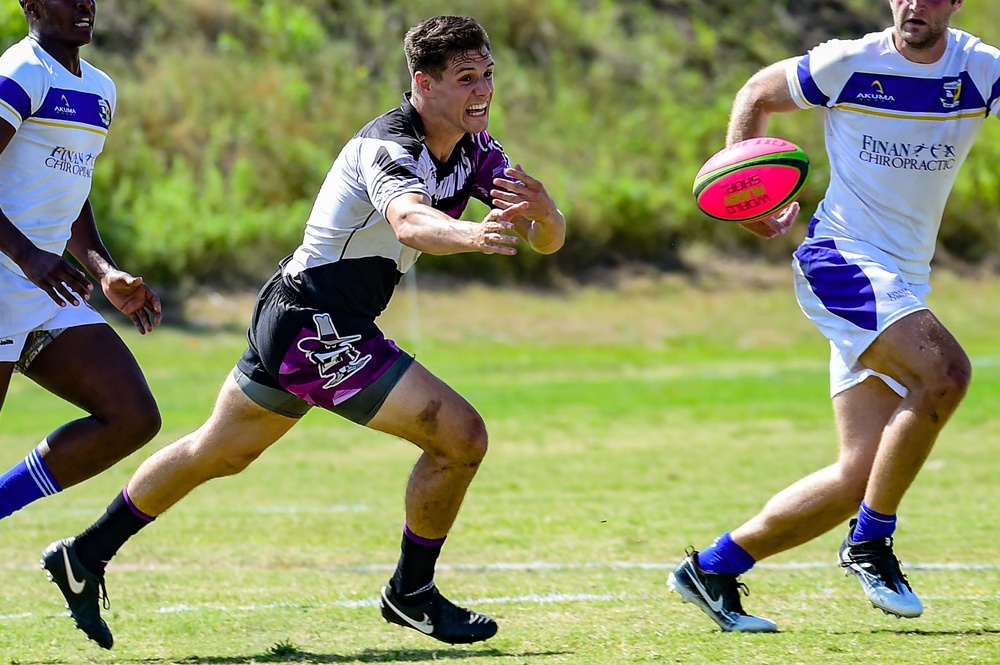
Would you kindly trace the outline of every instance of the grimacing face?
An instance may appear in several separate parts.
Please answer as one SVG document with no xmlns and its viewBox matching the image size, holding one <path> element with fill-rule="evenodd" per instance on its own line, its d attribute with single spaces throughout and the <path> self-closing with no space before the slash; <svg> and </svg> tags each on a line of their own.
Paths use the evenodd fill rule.
<svg viewBox="0 0 1000 665">
<path fill-rule="evenodd" d="M 449 126 L 458 133 L 473 133 L 485 131 L 488 125 L 490 106 L 494 89 L 493 77 L 494 63 L 492 56 L 489 52 L 467 51 L 451 60 L 448 66 L 438 79 L 432 80 L 434 114 L 439 123 Z"/>
</svg>

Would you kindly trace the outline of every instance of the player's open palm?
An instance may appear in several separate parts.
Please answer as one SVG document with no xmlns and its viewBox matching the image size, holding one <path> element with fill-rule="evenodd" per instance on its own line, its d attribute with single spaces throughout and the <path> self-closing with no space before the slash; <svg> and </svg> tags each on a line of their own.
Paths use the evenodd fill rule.
<svg viewBox="0 0 1000 665">
<path fill-rule="evenodd" d="M 542 183 L 525 172 L 519 163 L 511 168 L 505 169 L 504 173 L 507 178 L 494 178 L 494 184 L 497 188 L 490 191 L 494 207 L 505 210 L 513 206 L 524 204 L 520 209 L 520 214 L 532 220 L 544 223 L 557 219 L 558 209 L 554 201 Z"/>
<path fill-rule="evenodd" d="M 138 331 L 142 334 L 152 331 L 155 325 L 159 325 L 161 321 L 161 304 L 157 295 L 143 282 L 142 278 L 117 269 L 111 269 L 102 280 L 102 287 L 106 297 L 117 309 L 131 318 Z"/>
</svg>

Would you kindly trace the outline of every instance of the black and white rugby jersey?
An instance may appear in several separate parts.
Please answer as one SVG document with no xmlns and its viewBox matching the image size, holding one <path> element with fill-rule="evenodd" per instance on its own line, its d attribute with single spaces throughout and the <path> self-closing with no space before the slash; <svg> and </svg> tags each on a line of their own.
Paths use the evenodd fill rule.
<svg viewBox="0 0 1000 665">
<path fill-rule="evenodd" d="M 414 264 L 421 252 L 400 243 L 385 216 L 388 205 L 396 197 L 412 191 L 428 195 L 434 207 L 458 219 L 473 196 L 489 205 L 492 183 L 510 163 L 501 145 L 486 132 L 464 135 L 447 162 L 438 161 L 425 146 L 423 122 L 406 95 L 401 106 L 369 122 L 344 146 L 324 181 L 306 225 L 303 241 L 283 268 L 284 282 L 294 288 L 309 305 L 322 309 L 342 311 L 372 318 L 382 313 L 402 275 Z"/>
</svg>

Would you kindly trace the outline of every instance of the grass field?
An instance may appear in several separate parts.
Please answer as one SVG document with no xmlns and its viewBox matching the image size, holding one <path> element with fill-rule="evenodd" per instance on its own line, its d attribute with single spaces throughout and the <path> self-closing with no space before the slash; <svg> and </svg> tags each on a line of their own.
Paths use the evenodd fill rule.
<svg viewBox="0 0 1000 665">
<path fill-rule="evenodd" d="M 928 609 L 922 619 L 905 621 L 885 616 L 867 605 L 858 585 L 833 565 L 841 531 L 769 560 L 744 577 L 752 591 L 745 607 L 779 622 L 779 635 L 722 635 L 706 617 L 668 592 L 663 581 L 688 544 L 700 547 L 752 514 L 776 490 L 832 460 L 836 449 L 827 394 L 827 346 L 796 309 L 787 272 L 737 266 L 697 280 L 657 276 L 622 278 L 615 289 L 573 289 L 563 293 L 532 293 L 472 287 L 399 293 L 383 322 L 385 330 L 479 406 L 491 429 L 491 450 L 442 556 L 437 582 L 448 595 L 498 618 L 499 636 L 481 645 L 450 647 L 382 622 L 373 603 L 395 565 L 402 519 L 402 491 L 416 452 L 409 445 L 316 411 L 243 474 L 204 486 L 125 546 L 107 574 L 116 649 L 103 652 L 71 627 L 57 592 L 37 566 L 39 553 L 50 540 L 76 533 L 99 515 L 145 455 L 202 423 L 218 385 L 243 348 L 243 319 L 250 302 L 206 299 L 187 313 L 196 325 L 160 329 L 147 339 L 123 331 L 146 371 L 163 410 L 164 430 L 145 450 L 97 478 L 0 521 L 0 665 L 105 663 L 229 665 L 243 663 L 414 663 L 593 665 L 609 663 L 1000 663 L 1000 548 L 996 543 L 1000 378 L 1000 282 L 938 275 L 931 305 L 964 343 L 976 368 L 972 389 L 904 503 L 896 547 Z M 14 464 L 49 430 L 76 412 L 16 377 L 0 425 L 0 468 Z"/>
</svg>

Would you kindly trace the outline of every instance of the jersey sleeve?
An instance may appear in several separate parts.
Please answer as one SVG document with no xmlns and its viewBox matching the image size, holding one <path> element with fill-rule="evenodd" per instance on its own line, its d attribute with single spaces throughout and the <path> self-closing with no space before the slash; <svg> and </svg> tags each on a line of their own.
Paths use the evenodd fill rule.
<svg viewBox="0 0 1000 665">
<path fill-rule="evenodd" d="M 1000 119 L 1000 50 L 994 49 L 990 49 L 986 58 L 988 66 L 987 82 L 992 85 L 988 91 L 989 96 L 986 102 L 988 113 Z"/>
<path fill-rule="evenodd" d="M 372 205 L 384 216 L 391 201 L 404 193 L 420 193 L 430 198 L 431 195 L 427 186 L 428 178 L 427 167 L 414 157 L 412 152 L 399 142 L 370 138 L 360 139 L 358 168 Z"/>
<path fill-rule="evenodd" d="M 46 90 L 46 84 L 43 70 L 38 64 L 26 62 L 12 49 L 0 57 L 0 118 L 4 119 L 16 129 L 30 116 L 44 98 Z"/>
<path fill-rule="evenodd" d="M 477 162 L 478 166 L 471 192 L 474 197 L 492 208 L 492 197 L 489 191 L 494 188 L 493 179 L 504 176 L 504 170 L 510 167 L 510 161 L 501 144 L 484 131 L 474 137 L 474 148 L 478 153 Z"/>
<path fill-rule="evenodd" d="M 800 108 L 806 109 L 821 106 L 832 106 L 851 73 L 842 64 L 845 58 L 845 42 L 841 40 L 830 40 L 815 47 L 797 60 L 793 60 L 786 73 L 793 99 Z"/>
</svg>

